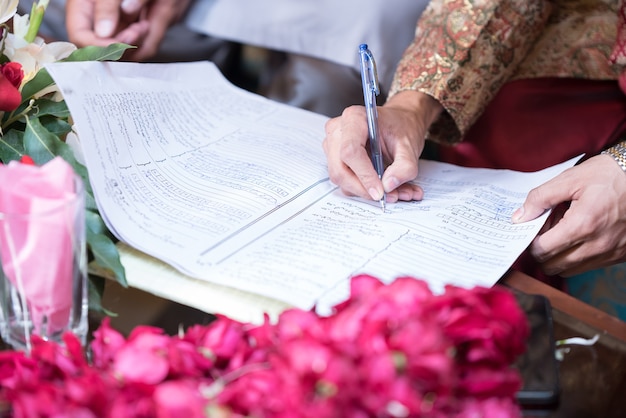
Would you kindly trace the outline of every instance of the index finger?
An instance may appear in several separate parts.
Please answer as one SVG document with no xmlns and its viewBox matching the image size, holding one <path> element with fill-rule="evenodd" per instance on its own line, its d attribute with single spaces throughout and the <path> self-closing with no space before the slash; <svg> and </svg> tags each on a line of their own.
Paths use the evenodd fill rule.
<svg viewBox="0 0 626 418">
<path fill-rule="evenodd" d="M 106 45 L 110 42 L 116 28 L 119 17 L 119 8 L 120 0 L 103 1 L 101 0 L 67 0 L 66 7 L 66 26 L 70 41 L 80 47 L 91 45 Z"/>
<path fill-rule="evenodd" d="M 343 189 L 350 188 L 358 195 L 365 197 L 369 197 L 375 200 L 380 200 L 384 194 L 382 182 L 377 173 L 374 167 L 369 153 L 367 149 L 367 142 L 369 137 L 367 125 L 367 119 L 364 106 L 353 106 L 345 109 L 341 117 L 341 122 L 339 142 L 337 146 L 337 150 L 339 161 L 348 169 L 351 174 L 351 180 L 341 185 Z"/>
</svg>

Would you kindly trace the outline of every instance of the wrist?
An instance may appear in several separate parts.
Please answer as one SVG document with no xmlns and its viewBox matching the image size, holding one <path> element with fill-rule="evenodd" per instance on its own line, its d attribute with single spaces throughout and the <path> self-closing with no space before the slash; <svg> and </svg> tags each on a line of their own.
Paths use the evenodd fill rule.
<svg viewBox="0 0 626 418">
<path fill-rule="evenodd" d="M 433 122 L 437 119 L 443 110 L 443 106 L 435 99 L 431 96 L 422 92 L 411 90 L 406 90 L 400 92 L 389 98 L 385 104 L 386 107 L 396 108 L 406 110 L 421 116 L 425 128 L 428 129 Z"/>
<path fill-rule="evenodd" d="M 626 172 L 626 140 L 616 144 L 608 148 L 601 152 L 601 154 L 607 155 L 611 156 L 624 172 Z"/>
</svg>

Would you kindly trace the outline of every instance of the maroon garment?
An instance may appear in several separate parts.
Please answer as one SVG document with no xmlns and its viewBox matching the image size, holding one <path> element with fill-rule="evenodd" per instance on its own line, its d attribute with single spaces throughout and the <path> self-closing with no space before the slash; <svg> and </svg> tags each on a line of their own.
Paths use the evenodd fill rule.
<svg viewBox="0 0 626 418">
<path fill-rule="evenodd" d="M 439 153 L 441 160 L 464 166 L 499 168 L 507 168 L 520 171 L 536 171 L 564 161 L 579 154 L 595 155 L 608 146 L 618 141 L 626 129 L 626 100 L 616 81 L 600 81 L 577 79 L 540 78 L 513 81 L 506 83 L 465 136 L 462 143 L 455 146 L 440 146 Z"/>
<path fill-rule="evenodd" d="M 617 81 L 598 81 L 582 79 L 539 78 L 513 81 L 505 84 L 480 117 L 464 137 L 463 142 L 454 146 L 438 146 L 439 160 L 463 166 L 497 168 L 506 168 L 521 171 L 536 171 L 556 164 L 581 154 L 592 156 L 624 137 L 626 132 L 626 98 L 620 89 Z M 545 276 L 529 254 L 525 252 L 513 267 L 562 289 L 562 278 Z"/>
</svg>

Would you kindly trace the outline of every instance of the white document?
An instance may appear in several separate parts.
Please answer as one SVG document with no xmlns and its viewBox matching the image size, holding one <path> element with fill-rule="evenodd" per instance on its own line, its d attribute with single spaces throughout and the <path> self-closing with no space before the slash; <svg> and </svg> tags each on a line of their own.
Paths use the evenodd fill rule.
<svg viewBox="0 0 626 418">
<path fill-rule="evenodd" d="M 325 157 L 321 145 L 326 117 L 268 100 L 230 85 L 212 63 L 159 64 L 74 62 L 52 64 L 47 67 L 62 91 L 74 119 L 100 212 L 111 230 L 122 242 L 168 263 L 188 276 L 277 300 L 305 309 L 317 306 L 320 313 L 347 296 L 349 277 L 359 273 L 372 274 L 387 282 L 404 275 L 425 279 L 436 293 L 448 283 L 465 287 L 494 285 L 537 234 L 547 215 L 526 224 L 511 224 L 511 214 L 523 201 L 529 190 L 574 164 L 575 160 L 535 173 L 466 168 L 430 161 L 421 161 L 418 182 L 425 190 L 424 201 L 390 204 L 385 214 L 377 204 L 344 197 L 328 179 Z"/>
</svg>

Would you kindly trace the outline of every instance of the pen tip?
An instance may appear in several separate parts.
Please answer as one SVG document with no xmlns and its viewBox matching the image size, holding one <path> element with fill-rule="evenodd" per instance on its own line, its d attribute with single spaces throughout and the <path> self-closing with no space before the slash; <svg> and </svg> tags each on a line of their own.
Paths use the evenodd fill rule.
<svg viewBox="0 0 626 418">
<path fill-rule="evenodd" d="M 381 199 L 380 203 L 382 212 L 385 213 L 386 209 L 385 200 L 383 199 Z"/>
</svg>

